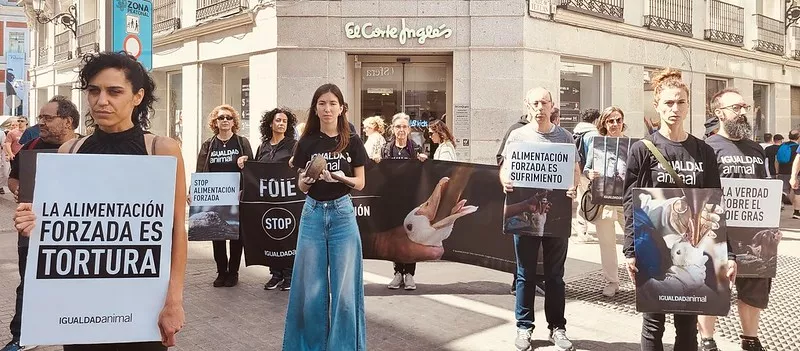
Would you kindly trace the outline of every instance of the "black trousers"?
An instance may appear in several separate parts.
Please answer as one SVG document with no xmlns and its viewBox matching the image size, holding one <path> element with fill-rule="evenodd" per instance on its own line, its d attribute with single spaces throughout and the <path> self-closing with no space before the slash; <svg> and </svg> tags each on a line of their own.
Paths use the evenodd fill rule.
<svg viewBox="0 0 800 351">
<path fill-rule="evenodd" d="M 65 345 L 63 348 L 64 351 L 163 351 L 168 349 L 159 341 L 157 342 L 122 343 L 116 344 L 108 344 L 86 345 Z"/>
<path fill-rule="evenodd" d="M 239 268 L 241 263 L 241 259 L 243 250 L 243 245 L 241 239 L 237 240 L 223 240 L 213 241 L 213 254 L 217 267 L 218 273 L 238 273 Z M 226 242 L 230 242 L 230 260 L 228 257 L 226 247 Z"/>
<path fill-rule="evenodd" d="M 394 262 L 394 269 L 395 273 L 408 274 L 414 276 L 415 274 L 416 267 L 416 263 L 404 263 Z"/>
<path fill-rule="evenodd" d="M 646 313 L 643 316 L 643 320 L 641 336 L 641 351 L 664 351 L 662 338 L 665 330 L 665 326 L 666 314 Z M 697 351 L 698 347 L 697 334 L 698 334 L 697 323 L 698 320 L 696 315 L 688 315 L 674 314 L 674 321 L 676 333 L 676 337 L 674 345 L 674 350 L 687 351 Z"/>
<path fill-rule="evenodd" d="M 21 325 L 21 320 L 24 285 L 24 279 L 26 268 L 28 249 L 28 243 L 29 239 L 18 235 L 18 269 L 20 277 L 20 283 L 16 289 L 15 312 L 10 323 L 9 327 L 12 337 L 12 341 L 20 341 Z"/>
<path fill-rule="evenodd" d="M 291 280 L 293 267 L 293 264 L 291 264 L 287 266 L 270 266 L 270 274 L 276 277 L 288 280 Z"/>
</svg>

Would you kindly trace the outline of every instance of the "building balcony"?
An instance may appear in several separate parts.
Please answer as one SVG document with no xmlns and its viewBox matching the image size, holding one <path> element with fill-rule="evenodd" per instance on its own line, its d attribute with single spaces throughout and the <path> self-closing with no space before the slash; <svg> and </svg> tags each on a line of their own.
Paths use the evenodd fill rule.
<svg viewBox="0 0 800 351">
<path fill-rule="evenodd" d="M 54 41 L 54 62 L 69 60 L 73 58 L 73 54 L 71 50 L 71 39 L 70 41 L 71 32 L 66 31 L 56 35 Z"/>
<path fill-rule="evenodd" d="M 77 30 L 78 54 L 80 55 L 92 52 L 99 52 L 99 19 L 95 19 L 86 22 L 78 26 Z"/>
<path fill-rule="evenodd" d="M 708 26 L 704 33 L 704 39 L 714 42 L 736 46 L 740 47 L 744 45 L 744 8 L 730 4 L 720 0 L 711 0 L 709 3 L 709 9 L 708 13 L 709 17 Z"/>
<path fill-rule="evenodd" d="M 45 65 L 49 63 L 49 48 L 47 47 L 40 47 L 39 49 L 38 47 L 37 60 L 36 65 L 38 66 Z"/>
<path fill-rule="evenodd" d="M 758 32 L 758 36 L 754 48 L 756 50 L 781 56 L 785 55 L 785 28 L 783 22 L 757 13 L 755 16 Z"/>
<path fill-rule="evenodd" d="M 248 0 L 197 0 L 197 4 L 196 19 L 198 22 L 206 20 L 211 18 L 224 16 L 242 12 L 245 9 L 249 7 L 247 1 Z"/>
<path fill-rule="evenodd" d="M 588 15 L 620 22 L 624 21 L 623 15 L 624 5 L 624 0 L 560 0 L 558 7 L 564 9 L 581 13 Z"/>
<path fill-rule="evenodd" d="M 652 30 L 690 37 L 692 36 L 692 0 L 649 0 L 645 9 L 647 14 L 644 17 L 644 26 Z"/>
<path fill-rule="evenodd" d="M 800 26 L 791 26 L 791 45 L 792 43 L 791 52 L 791 57 L 796 60 L 800 60 Z"/>
<path fill-rule="evenodd" d="M 180 21 L 179 2 L 175 0 L 154 0 L 153 19 L 153 34 L 172 30 L 180 28 Z"/>
</svg>

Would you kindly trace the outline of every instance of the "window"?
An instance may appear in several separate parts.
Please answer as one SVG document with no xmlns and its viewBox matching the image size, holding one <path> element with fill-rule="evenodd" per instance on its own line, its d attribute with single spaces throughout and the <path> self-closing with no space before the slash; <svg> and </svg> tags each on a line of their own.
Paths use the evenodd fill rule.
<svg viewBox="0 0 800 351">
<path fill-rule="evenodd" d="M 602 65 L 562 61 L 561 65 L 560 80 L 560 125 L 565 128 L 571 130 L 580 122 L 580 113 L 591 108 L 602 110 L 604 105 L 602 99 L 603 94 L 602 85 Z"/>
<path fill-rule="evenodd" d="M 763 141 L 763 134 L 771 130 L 769 115 L 770 85 L 754 83 L 753 88 L 753 109 L 752 115 L 753 139 L 760 142 Z"/>
<path fill-rule="evenodd" d="M 642 109 L 644 113 L 644 119 L 650 121 L 651 125 L 659 122 L 660 118 L 653 105 L 654 97 L 654 90 L 652 86 L 652 79 L 663 69 L 659 68 L 645 68 L 643 78 L 643 86 Z M 647 130 L 647 126 L 645 124 L 645 131 L 648 135 L 650 131 Z"/>
<path fill-rule="evenodd" d="M 728 80 L 723 78 L 706 78 L 706 91 L 705 100 L 703 104 L 706 106 L 706 118 L 713 116 L 713 111 L 709 111 L 709 102 L 713 95 L 722 90 L 726 88 L 728 84 Z"/>
<path fill-rule="evenodd" d="M 249 93 L 249 66 L 246 64 L 233 64 L 224 66 L 223 72 L 224 88 L 223 103 L 233 106 L 239 113 L 241 117 L 241 121 L 238 134 L 251 140 L 253 140 L 250 134 Z M 256 118 L 254 123 L 259 123 L 260 119 Z M 260 139 L 260 135 L 256 135 L 256 139 Z"/>
<path fill-rule="evenodd" d="M 167 87 L 168 91 L 167 100 L 167 112 L 169 124 L 168 136 L 176 140 L 180 145 L 182 142 L 183 120 L 182 109 L 182 72 L 174 72 L 167 75 Z"/>
</svg>

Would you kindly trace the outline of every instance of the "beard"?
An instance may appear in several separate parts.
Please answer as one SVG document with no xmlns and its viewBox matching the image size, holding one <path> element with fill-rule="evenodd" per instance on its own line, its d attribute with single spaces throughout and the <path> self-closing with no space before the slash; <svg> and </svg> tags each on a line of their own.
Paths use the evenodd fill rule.
<svg viewBox="0 0 800 351">
<path fill-rule="evenodd" d="M 750 139 L 752 136 L 752 127 L 747 119 L 747 117 L 743 115 L 731 119 L 723 121 L 723 126 L 727 132 L 729 136 L 733 139 Z"/>
</svg>

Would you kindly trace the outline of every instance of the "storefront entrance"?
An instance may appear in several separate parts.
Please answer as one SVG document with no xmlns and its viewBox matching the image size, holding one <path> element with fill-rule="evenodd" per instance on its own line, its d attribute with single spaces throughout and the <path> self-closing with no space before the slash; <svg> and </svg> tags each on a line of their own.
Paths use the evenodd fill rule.
<svg viewBox="0 0 800 351">
<path fill-rule="evenodd" d="M 355 63 L 354 98 L 354 114 L 350 116 L 364 138 L 361 121 L 372 116 L 381 116 L 389 127 L 393 115 L 399 112 L 404 112 L 410 116 L 411 133 L 410 138 L 422 146 L 430 154 L 434 149 L 427 131 L 429 120 L 447 115 L 452 105 L 452 96 L 449 92 L 452 88 L 452 66 L 450 57 L 375 57 L 361 55 Z M 390 137 L 391 129 L 387 128 L 386 137 Z M 445 117 L 446 122 L 450 124 L 450 119 Z"/>
</svg>

